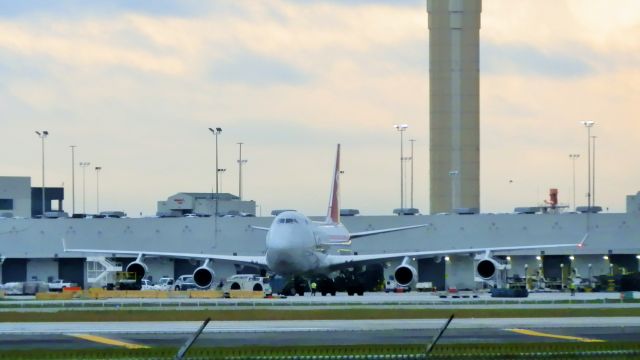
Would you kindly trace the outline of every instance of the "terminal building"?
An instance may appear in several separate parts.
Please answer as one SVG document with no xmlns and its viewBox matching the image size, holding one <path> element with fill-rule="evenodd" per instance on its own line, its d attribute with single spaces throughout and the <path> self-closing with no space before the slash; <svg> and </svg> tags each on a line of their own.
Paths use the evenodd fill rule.
<svg viewBox="0 0 640 360">
<path fill-rule="evenodd" d="M 510 273 L 528 277 L 541 269 L 547 279 L 567 279 L 569 269 L 584 278 L 621 271 L 637 272 L 640 249 L 640 193 L 627 196 L 627 210 L 623 213 L 581 213 L 567 212 L 449 215 L 381 216 L 346 216 L 342 219 L 346 227 L 353 232 L 420 224 L 427 227 L 369 237 L 364 241 L 355 238 L 350 249 L 336 247 L 335 253 L 351 252 L 360 254 L 409 252 L 416 251 L 563 243 L 577 243 L 588 234 L 584 247 L 529 250 L 494 255 L 509 255 Z M 25 198 L 24 180 L 19 181 L 23 189 L 8 195 L 15 178 L 1 178 L 0 183 L 1 198 L 13 200 L 14 218 L 0 218 L 0 257 L 2 264 L 0 279 L 3 283 L 61 278 L 90 287 L 98 275 L 92 275 L 96 268 L 127 264 L 135 259 L 113 255 L 99 260 L 94 255 L 63 252 L 63 240 L 68 247 L 91 249 L 107 249 L 238 255 L 263 255 L 265 251 L 265 232 L 252 230 L 251 225 L 269 227 L 274 217 L 227 216 L 223 217 L 88 218 L 41 219 L 20 216 L 32 201 Z M 438 288 L 474 289 L 483 285 L 474 281 L 474 254 L 415 259 L 413 266 L 418 270 L 418 281 L 430 281 Z M 200 263 L 182 259 L 149 258 L 147 262 L 152 280 L 165 276 L 175 277 L 191 273 Z M 202 203 L 198 193 L 179 193 L 167 199 L 183 207 L 169 205 L 163 210 L 182 211 L 184 215 L 211 209 L 211 196 Z M 229 263 L 214 263 L 217 281 L 237 273 L 259 271 Z M 220 205 L 226 203 L 240 203 L 234 195 L 220 193 L 219 214 L 235 210 L 253 214 L 249 203 L 232 209 Z M 380 263 L 381 278 L 389 278 L 397 263 Z"/>
</svg>

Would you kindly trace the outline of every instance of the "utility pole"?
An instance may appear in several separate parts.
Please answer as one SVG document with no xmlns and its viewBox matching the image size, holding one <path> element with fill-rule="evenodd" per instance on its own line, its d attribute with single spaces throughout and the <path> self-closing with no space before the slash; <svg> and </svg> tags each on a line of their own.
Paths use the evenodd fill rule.
<svg viewBox="0 0 640 360">
<path fill-rule="evenodd" d="M 75 162 L 74 151 L 76 147 L 75 145 L 70 146 L 71 150 L 71 154 L 72 174 L 72 217 L 74 213 L 75 215 Z"/>
<path fill-rule="evenodd" d="M 400 215 L 404 213 L 403 207 L 404 209 L 404 184 L 403 186 L 404 178 L 403 174 L 404 170 L 404 166 L 403 161 L 404 163 L 403 150 L 403 134 L 409 126 L 405 124 L 401 124 L 397 125 L 393 125 L 400 134 Z"/>
<path fill-rule="evenodd" d="M 242 177 L 242 171 L 243 165 L 248 161 L 242 159 L 242 145 L 245 143 L 239 142 L 238 141 L 239 149 L 239 158 L 238 162 L 239 166 L 239 200 L 242 200 L 243 196 Z"/>
<path fill-rule="evenodd" d="M 37 131 L 34 132 L 41 138 L 42 142 L 42 212 L 41 214 L 43 219 L 45 216 L 46 209 L 45 202 L 45 138 L 49 135 L 48 131 L 45 130 L 41 132 Z"/>
<path fill-rule="evenodd" d="M 573 184 L 572 188 L 573 192 L 573 206 L 575 212 L 576 206 L 576 179 L 575 174 L 576 166 L 575 161 L 576 163 L 576 159 L 580 157 L 580 154 L 570 154 L 569 156 L 572 161 L 573 173 L 572 180 Z"/>
<path fill-rule="evenodd" d="M 82 169 L 83 177 L 83 214 L 87 215 L 86 214 L 86 185 L 85 187 L 86 181 L 86 169 L 90 164 L 90 162 L 80 162 L 79 165 Z"/>
<path fill-rule="evenodd" d="M 416 140 L 414 139 L 410 139 L 411 145 L 411 158 L 410 156 L 411 162 L 411 178 L 410 199 L 410 207 L 414 209 L 414 201 L 413 203 L 414 197 L 414 144 Z"/>
<path fill-rule="evenodd" d="M 96 206 L 96 214 L 99 214 L 100 212 L 99 201 L 99 175 L 102 168 L 102 167 L 97 166 L 99 167 L 95 167 L 96 175 L 96 201 L 97 199 Z"/>
</svg>

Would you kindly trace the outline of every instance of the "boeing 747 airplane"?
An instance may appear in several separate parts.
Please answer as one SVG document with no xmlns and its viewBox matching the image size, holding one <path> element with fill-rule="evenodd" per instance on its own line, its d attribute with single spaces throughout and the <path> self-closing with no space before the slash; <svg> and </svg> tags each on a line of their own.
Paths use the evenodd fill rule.
<svg viewBox="0 0 640 360">
<path fill-rule="evenodd" d="M 358 268 L 368 264 L 381 263 L 392 260 L 403 260 L 394 272 L 396 281 L 401 285 L 408 285 L 417 279 L 417 271 L 411 264 L 411 259 L 460 254 L 484 254 L 476 266 L 476 273 L 484 279 L 491 279 L 501 266 L 499 261 L 492 257 L 491 253 L 522 250 L 582 246 L 583 242 L 570 244 L 532 245 L 509 247 L 498 247 L 455 249 L 428 251 L 358 255 L 348 255 L 330 254 L 331 248 L 335 246 L 348 247 L 353 239 L 398 231 L 418 231 L 427 224 L 350 233 L 340 221 L 339 194 L 340 154 L 340 145 L 338 144 L 327 215 L 324 221 L 314 222 L 298 211 L 285 211 L 276 216 L 269 228 L 252 226 L 255 230 L 266 231 L 266 254 L 262 256 L 243 256 L 212 254 L 180 253 L 153 251 L 144 251 L 66 248 L 66 243 L 63 238 L 64 251 L 71 252 L 134 255 L 138 259 L 128 265 L 126 270 L 137 274 L 140 280 L 149 271 L 144 261 L 145 257 L 165 257 L 202 260 L 202 264 L 193 273 L 194 282 L 201 288 L 210 287 L 214 281 L 214 262 L 222 261 L 242 265 L 257 267 L 279 275 L 295 277 L 309 277 L 324 276 L 327 280 L 329 274 L 337 271 Z M 323 282 L 321 292 L 335 294 L 333 281 Z M 303 291 L 301 287 L 296 287 L 295 292 L 302 295 Z M 362 290 L 353 291 L 361 294 Z"/>
</svg>

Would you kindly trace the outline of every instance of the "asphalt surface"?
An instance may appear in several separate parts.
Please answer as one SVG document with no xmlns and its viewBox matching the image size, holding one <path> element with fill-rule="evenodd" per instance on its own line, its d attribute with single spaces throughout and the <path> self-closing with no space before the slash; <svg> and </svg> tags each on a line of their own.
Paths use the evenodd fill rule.
<svg viewBox="0 0 640 360">
<path fill-rule="evenodd" d="M 427 344 L 445 320 L 356 320 L 352 321 L 315 321 L 221 322 L 211 323 L 197 341 L 196 346 L 210 347 L 227 346 L 253 346 L 379 344 Z M 198 328 L 199 322 L 140 322 L 136 323 L 40 323 L 0 324 L 0 350 L 31 349 L 70 349 L 107 348 L 125 346 L 168 347 L 179 347 Z M 623 318 L 565 318 L 543 319 L 466 319 L 454 320 L 442 339 L 442 343 L 461 343 L 558 342 L 625 341 L 640 342 L 640 318 L 627 317 Z"/>
</svg>

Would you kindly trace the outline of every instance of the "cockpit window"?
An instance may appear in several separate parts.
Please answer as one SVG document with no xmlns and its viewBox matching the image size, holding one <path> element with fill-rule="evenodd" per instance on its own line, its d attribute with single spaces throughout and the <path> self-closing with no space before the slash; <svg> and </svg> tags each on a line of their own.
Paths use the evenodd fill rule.
<svg viewBox="0 0 640 360">
<path fill-rule="evenodd" d="M 282 218 L 278 220 L 278 223 L 282 224 L 285 223 L 298 223 L 298 221 L 296 219 L 292 218 Z"/>
</svg>

